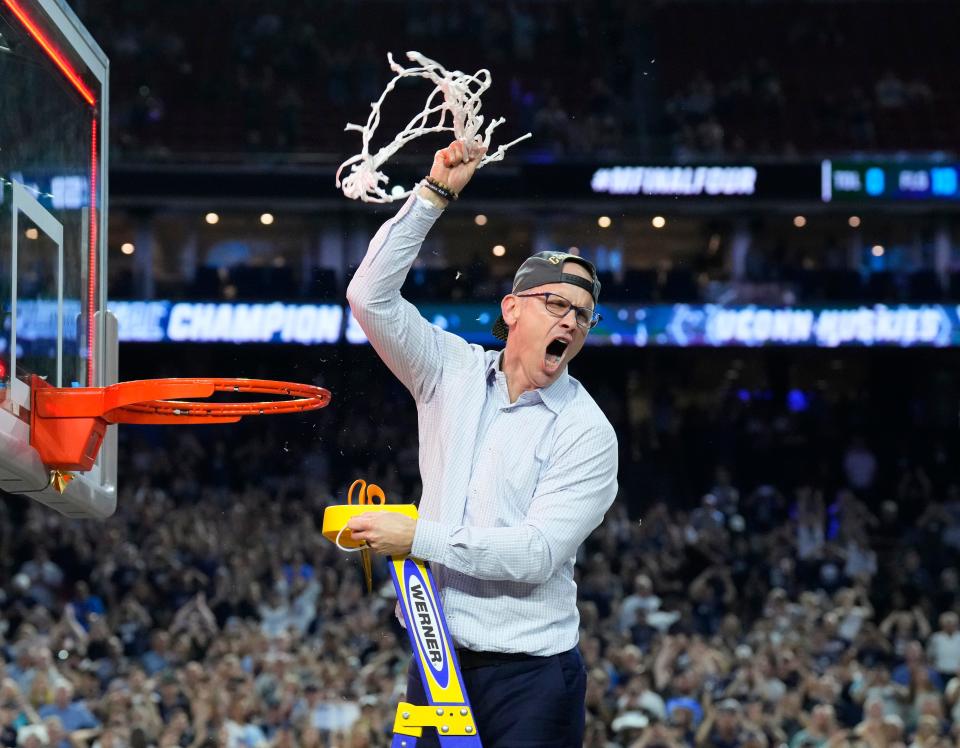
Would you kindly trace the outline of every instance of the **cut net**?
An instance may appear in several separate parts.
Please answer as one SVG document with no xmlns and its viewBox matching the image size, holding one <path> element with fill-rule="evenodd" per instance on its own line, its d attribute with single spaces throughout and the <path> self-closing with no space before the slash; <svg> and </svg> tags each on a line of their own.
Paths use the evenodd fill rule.
<svg viewBox="0 0 960 748">
<path fill-rule="evenodd" d="M 387 55 L 390 67 L 396 74 L 386 87 L 378 100 L 371 104 L 371 112 L 365 125 L 347 124 L 344 130 L 361 132 L 363 151 L 340 164 L 335 183 L 347 197 L 373 203 L 386 203 L 407 198 L 413 189 L 388 193 L 385 188 L 390 179 L 379 168 L 409 141 L 429 133 L 450 132 L 468 148 L 483 146 L 489 150 L 479 163 L 478 168 L 494 161 L 502 160 L 507 149 L 519 142 L 531 137 L 530 132 L 489 152 L 491 138 L 495 128 L 506 120 L 502 117 L 491 120 L 481 134 L 484 118 L 480 113 L 482 95 L 492 84 L 490 72 L 484 68 L 472 75 L 457 70 L 448 71 L 440 64 L 415 51 L 409 51 L 406 56 L 417 65 L 405 68 L 395 62 L 391 53 Z M 424 107 L 390 143 L 371 155 L 370 142 L 380 120 L 380 107 L 399 80 L 408 77 L 422 77 L 436 84 Z M 347 166 L 351 170 L 341 181 L 341 174 Z"/>
</svg>

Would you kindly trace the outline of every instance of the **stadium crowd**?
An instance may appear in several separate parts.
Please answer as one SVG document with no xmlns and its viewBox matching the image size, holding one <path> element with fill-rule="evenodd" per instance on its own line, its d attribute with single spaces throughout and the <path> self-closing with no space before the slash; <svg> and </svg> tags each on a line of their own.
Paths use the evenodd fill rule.
<svg viewBox="0 0 960 748">
<path fill-rule="evenodd" d="M 960 544 L 960 484 L 930 412 L 907 444 L 892 439 L 898 428 L 870 431 L 868 397 L 812 399 L 808 407 L 731 388 L 696 392 L 678 382 L 647 387 L 636 371 L 620 379 L 612 362 L 588 384 L 616 425 L 621 441 L 621 496 L 580 556 L 581 646 L 588 670 L 588 747 L 605 748 L 955 748 L 960 736 L 960 631 L 957 624 Z M 117 515 L 106 521 L 71 521 L 25 498 L 7 497 L 0 506 L 0 746 L 251 746 L 384 746 L 404 687 L 410 647 L 394 616 L 393 592 L 383 564 L 375 564 L 375 593 L 366 596 L 358 561 L 323 539 L 318 528 L 324 505 L 343 501 L 348 483 L 360 475 L 383 486 L 393 501 L 419 495 L 414 414 L 382 368 L 350 361 L 328 348 L 326 384 L 343 397 L 318 415 L 203 428 L 124 427 Z"/>
<path fill-rule="evenodd" d="M 621 62 L 633 54 L 623 33 L 622 16 L 629 4 L 614 1 L 615 13 L 598 13 L 588 5 L 520 3 L 445 4 L 425 14 L 414 2 L 367 2 L 361 12 L 348 3 L 330 2 L 287 5 L 266 10 L 260 4 L 247 2 L 213 3 L 193 9 L 188 20 L 178 7 L 146 2 L 119 5 L 84 0 L 78 10 L 117 67 L 113 113 L 114 146 L 120 158 L 168 158 L 181 152 L 292 153 L 344 153 L 360 144 L 356 136 L 342 133 L 346 121 L 364 117 L 392 75 L 386 60 L 387 51 L 406 66 L 405 50 L 416 48 L 450 68 L 473 72 L 485 67 L 494 69 L 497 82 L 484 98 L 484 110 L 508 115 L 517 135 L 534 126 L 544 134 L 534 151 L 543 156 L 583 155 L 617 148 L 628 119 L 610 89 L 627 73 Z M 429 90 L 426 84 L 400 86 L 384 110 L 383 132 L 405 122 L 420 109 Z M 585 92 L 561 105 L 558 93 L 575 79 Z M 202 30 L 221 27 L 224 33 L 211 35 Z M 601 47 L 590 42 L 598 35 L 606 40 Z M 402 34 L 404 47 L 398 48 L 396 33 Z M 364 22 L 373 16 L 379 20 L 374 27 Z M 549 75 L 544 75 L 544 59 L 549 60 Z"/>
<path fill-rule="evenodd" d="M 189 153 L 261 155 L 270 158 L 345 156 L 360 146 L 357 135 L 343 132 L 343 124 L 364 118 L 391 75 L 384 58 L 415 48 L 454 70 L 491 69 L 495 82 L 484 98 L 484 111 L 508 117 L 504 134 L 533 131 L 536 137 L 513 152 L 535 161 L 622 158 L 742 158 L 745 154 L 788 157 L 851 149 L 951 149 L 960 106 L 947 73 L 957 61 L 950 32 L 957 22 L 955 3 L 925 0 L 922 14 L 909 2 L 872 3 L 866 13 L 855 3 L 728 2 L 659 0 L 654 2 L 535 0 L 431 4 L 429 13 L 410 0 L 370 0 L 359 10 L 351 4 L 331 1 L 274 6 L 237 0 L 189 7 L 140 1 L 121 4 L 78 0 L 77 10 L 112 60 L 112 143 L 119 160 L 168 159 Z M 421 108 L 427 87 L 400 86 L 385 109 L 382 131 L 395 130 Z"/>
</svg>

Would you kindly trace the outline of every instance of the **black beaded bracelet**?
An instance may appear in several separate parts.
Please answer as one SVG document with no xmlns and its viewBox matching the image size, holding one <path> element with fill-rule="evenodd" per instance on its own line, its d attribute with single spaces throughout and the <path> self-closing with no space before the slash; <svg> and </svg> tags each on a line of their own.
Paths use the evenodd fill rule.
<svg viewBox="0 0 960 748">
<path fill-rule="evenodd" d="M 458 194 L 452 190 L 449 186 L 429 176 L 424 179 L 424 185 L 436 194 L 449 201 L 454 201 L 458 199 Z"/>
</svg>

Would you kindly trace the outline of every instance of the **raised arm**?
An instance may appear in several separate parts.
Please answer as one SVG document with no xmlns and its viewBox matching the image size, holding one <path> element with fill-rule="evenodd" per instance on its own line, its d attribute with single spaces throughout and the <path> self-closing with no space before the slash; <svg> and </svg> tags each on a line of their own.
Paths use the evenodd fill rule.
<svg viewBox="0 0 960 748">
<path fill-rule="evenodd" d="M 879 630 L 885 637 L 890 638 L 893 629 L 897 624 L 902 615 L 902 611 L 892 611 L 879 625 Z"/>
<path fill-rule="evenodd" d="M 380 357 L 417 399 L 428 399 L 439 379 L 442 368 L 440 330 L 426 321 L 414 306 L 401 297 L 400 290 L 429 230 L 448 202 L 422 185 L 395 217 L 385 223 L 371 241 L 367 253 L 347 289 L 347 298 L 354 316 Z M 461 143 L 455 141 L 451 146 L 436 153 L 429 176 L 459 193 L 471 179 L 483 153 L 483 148 L 469 154 Z"/>
<path fill-rule="evenodd" d="M 928 619 L 922 607 L 916 604 L 912 609 L 913 617 L 917 627 L 917 637 L 923 640 L 930 636 L 932 630 Z"/>
</svg>

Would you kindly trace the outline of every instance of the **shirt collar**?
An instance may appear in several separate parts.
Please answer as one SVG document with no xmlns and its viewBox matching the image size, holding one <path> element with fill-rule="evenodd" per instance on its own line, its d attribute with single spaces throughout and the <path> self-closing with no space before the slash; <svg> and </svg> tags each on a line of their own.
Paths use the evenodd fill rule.
<svg viewBox="0 0 960 748">
<path fill-rule="evenodd" d="M 547 387 L 534 389 L 532 393 L 549 409 L 558 415 L 569 399 L 571 388 L 572 380 L 566 368 L 559 377 Z M 488 384 L 492 382 L 500 370 L 500 364 L 503 352 L 498 350 L 489 360 L 485 374 L 485 379 Z"/>
<path fill-rule="evenodd" d="M 488 360 L 485 375 L 485 379 L 488 383 L 492 380 L 499 368 L 500 362 L 503 352 L 501 351 L 488 351 Z"/>
</svg>

